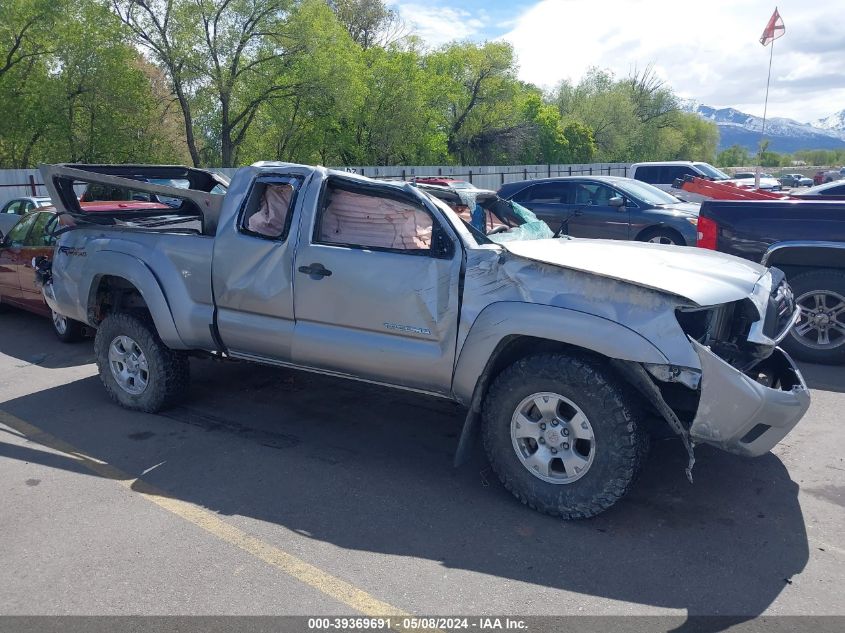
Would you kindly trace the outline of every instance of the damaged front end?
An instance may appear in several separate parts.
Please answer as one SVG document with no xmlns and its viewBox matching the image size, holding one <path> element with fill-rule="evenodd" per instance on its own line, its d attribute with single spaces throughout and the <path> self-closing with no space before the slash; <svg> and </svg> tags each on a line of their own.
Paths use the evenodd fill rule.
<svg viewBox="0 0 845 633">
<path fill-rule="evenodd" d="M 775 348 L 770 355 L 746 371 L 738 370 L 696 341 L 691 341 L 703 365 L 699 407 L 688 432 L 693 441 L 711 444 L 727 451 L 748 456 L 758 456 L 767 452 L 792 430 L 810 406 L 810 394 L 802 375 L 788 354 L 779 348 Z"/>
<path fill-rule="evenodd" d="M 641 365 L 634 368 L 629 365 L 625 372 L 629 381 L 636 385 L 684 442 L 690 456 L 689 475 L 694 460 L 692 450 L 697 443 L 707 443 L 730 452 L 747 456 L 758 456 L 770 450 L 796 425 L 810 405 L 810 394 L 802 375 L 790 357 L 777 346 L 786 336 L 799 317 L 800 312 L 781 271 L 773 269 L 763 275 L 750 296 L 742 300 L 707 308 L 684 307 L 676 310 L 677 320 L 699 359 L 700 367 L 683 367 L 671 365 Z"/>
</svg>

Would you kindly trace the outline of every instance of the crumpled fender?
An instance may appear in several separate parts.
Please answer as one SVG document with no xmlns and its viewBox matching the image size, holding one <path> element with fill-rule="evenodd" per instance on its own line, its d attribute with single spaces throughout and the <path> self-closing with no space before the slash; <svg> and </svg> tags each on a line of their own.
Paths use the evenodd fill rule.
<svg viewBox="0 0 845 633">
<path fill-rule="evenodd" d="M 518 302 L 497 302 L 486 307 L 478 316 L 471 328 L 459 353 L 453 379 L 452 392 L 462 404 L 469 404 L 479 379 L 492 355 L 502 340 L 512 335 L 521 335 L 557 341 L 590 350 L 611 358 L 645 363 L 668 364 L 668 360 L 654 344 L 633 330 L 611 320 L 588 313 L 559 307 Z"/>
<path fill-rule="evenodd" d="M 80 288 L 88 287 L 87 305 L 89 312 L 89 323 L 91 320 L 90 311 L 96 303 L 96 295 L 100 280 L 104 275 L 119 277 L 127 280 L 138 290 L 148 307 L 159 336 L 164 344 L 173 349 L 188 349 L 178 333 L 167 299 L 158 281 L 146 264 L 133 256 L 113 251 L 100 250 L 90 258 L 86 270 L 108 271 L 107 273 L 91 274 L 89 282 L 80 286 Z"/>
</svg>

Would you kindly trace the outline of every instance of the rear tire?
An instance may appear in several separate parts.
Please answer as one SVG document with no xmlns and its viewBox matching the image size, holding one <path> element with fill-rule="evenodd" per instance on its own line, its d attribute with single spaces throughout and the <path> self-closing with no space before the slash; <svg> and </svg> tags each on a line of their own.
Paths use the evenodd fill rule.
<svg viewBox="0 0 845 633">
<path fill-rule="evenodd" d="M 587 356 L 563 354 L 547 354 L 525 357 L 507 368 L 495 379 L 488 392 L 483 409 L 483 444 L 491 465 L 506 488 L 523 503 L 538 511 L 567 519 L 589 518 L 603 512 L 626 494 L 640 469 L 648 449 L 648 436 L 644 429 L 639 401 L 621 381 L 599 360 Z"/>
<path fill-rule="evenodd" d="M 787 278 L 797 303 L 802 309 L 802 316 L 783 342 L 783 347 L 794 357 L 804 361 L 823 364 L 845 364 L 845 272 L 831 269 L 819 269 L 801 273 Z"/>
<path fill-rule="evenodd" d="M 53 330 L 56 335 L 62 342 L 69 343 L 81 341 L 83 338 L 83 324 L 79 322 L 60 315 L 53 310 L 51 316 L 52 320 Z"/>
<path fill-rule="evenodd" d="M 670 245 L 686 246 L 686 242 L 682 236 L 674 230 L 659 228 L 654 228 L 645 231 L 638 237 L 639 241 Z"/>
<path fill-rule="evenodd" d="M 170 349 L 159 338 L 152 323 L 148 320 L 124 313 L 108 315 L 101 323 L 96 334 L 94 348 L 101 380 L 110 396 L 115 402 L 128 409 L 154 413 L 174 405 L 186 395 L 189 383 L 189 363 L 187 355 Z"/>
</svg>

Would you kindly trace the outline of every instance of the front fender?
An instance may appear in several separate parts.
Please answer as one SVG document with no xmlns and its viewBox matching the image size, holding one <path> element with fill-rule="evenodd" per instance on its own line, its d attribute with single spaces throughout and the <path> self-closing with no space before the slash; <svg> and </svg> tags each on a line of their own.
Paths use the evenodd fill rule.
<svg viewBox="0 0 845 633">
<path fill-rule="evenodd" d="M 595 352 L 610 358 L 644 363 L 665 364 L 669 362 L 665 355 L 651 342 L 633 330 L 611 320 L 591 314 L 566 308 L 518 302 L 499 302 L 487 306 L 479 315 L 473 324 L 459 353 L 453 378 L 452 391 L 457 400 L 464 404 L 470 404 L 477 384 L 494 352 L 504 338 L 512 336 L 527 336 L 565 343 Z"/>
</svg>

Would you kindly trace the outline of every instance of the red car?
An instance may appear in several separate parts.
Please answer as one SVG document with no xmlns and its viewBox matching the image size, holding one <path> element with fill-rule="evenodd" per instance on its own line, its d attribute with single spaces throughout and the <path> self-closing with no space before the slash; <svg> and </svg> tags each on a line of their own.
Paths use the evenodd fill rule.
<svg viewBox="0 0 845 633">
<path fill-rule="evenodd" d="M 474 185 L 468 181 L 456 179 L 449 177 L 426 177 L 422 178 L 416 178 L 416 183 L 427 185 L 436 185 L 448 187 L 455 189 L 477 189 Z"/>
<path fill-rule="evenodd" d="M 24 309 L 39 315 L 51 317 L 56 335 L 64 342 L 80 340 L 83 334 L 83 325 L 51 311 L 45 302 L 40 290 L 35 284 L 35 275 L 32 264 L 34 258 L 41 256 L 52 257 L 55 239 L 52 234 L 59 219 L 52 206 L 25 214 L 9 231 L 0 244 L 0 303 Z"/>
</svg>

